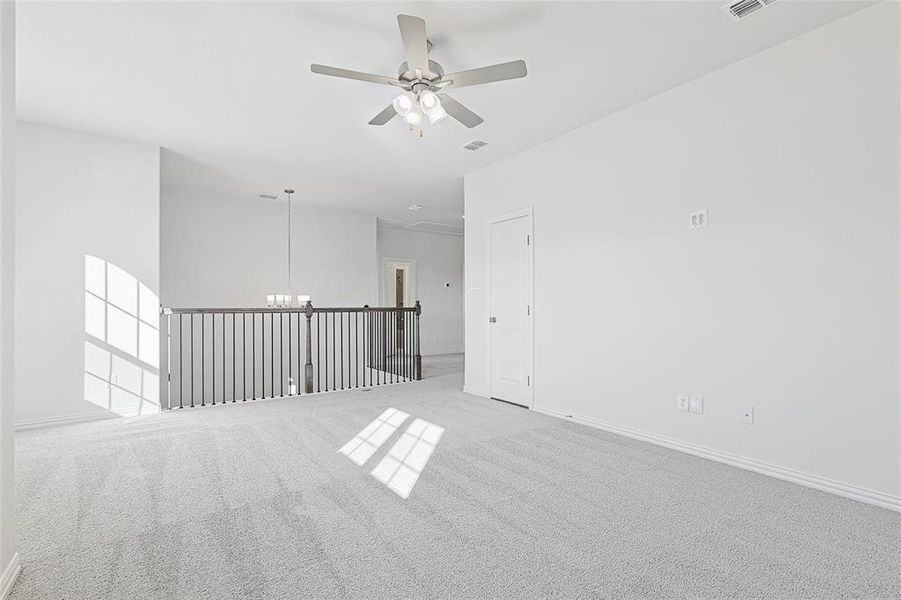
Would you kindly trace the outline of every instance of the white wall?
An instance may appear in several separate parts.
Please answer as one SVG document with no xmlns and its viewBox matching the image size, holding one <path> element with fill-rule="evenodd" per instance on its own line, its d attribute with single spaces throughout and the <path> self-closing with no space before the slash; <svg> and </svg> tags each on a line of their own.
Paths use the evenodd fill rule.
<svg viewBox="0 0 901 600">
<path fill-rule="evenodd" d="M 270 201 L 255 198 L 223 197 L 186 189 L 165 188 L 165 170 L 162 197 L 161 300 L 164 305 L 174 307 L 244 307 L 265 306 L 266 293 L 310 294 L 316 306 L 361 306 L 374 303 L 377 296 L 376 251 L 376 219 L 372 217 L 305 206 L 302 193 L 295 194 L 292 204 L 292 270 L 293 290 L 287 290 L 286 200 Z"/>
<path fill-rule="evenodd" d="M 15 2 L 0 2 L 0 595 L 9 590 L 19 570 L 19 560 L 15 550 L 15 512 L 14 441 L 13 426 L 15 407 L 15 332 L 14 305 L 15 229 L 15 70 Z"/>
<path fill-rule="evenodd" d="M 24 423 L 44 422 L 59 418 L 114 416 L 109 410 L 86 400 L 99 386 L 109 391 L 108 386 L 85 374 L 86 342 L 94 344 L 100 354 L 119 354 L 102 339 L 94 339 L 86 330 L 86 254 L 109 262 L 156 292 L 159 284 L 159 147 L 26 123 L 19 123 L 17 140 L 16 223 L 16 421 Z M 125 370 L 138 369 L 137 387 L 141 386 L 141 369 L 149 370 L 144 384 L 152 396 L 151 366 L 126 354 L 118 356 Z M 146 303 L 152 319 L 154 297 Z M 116 379 L 115 373 L 102 376 Z"/>
<path fill-rule="evenodd" d="M 409 259 L 415 261 L 416 296 L 424 306 L 421 320 L 421 354 L 428 355 L 462 353 L 464 348 L 463 323 L 463 237 L 411 230 L 387 226 L 381 226 L 378 231 L 380 294 L 384 299 L 385 281 L 385 261 L 389 259 Z"/>
<path fill-rule="evenodd" d="M 487 394 L 486 216 L 534 205 L 535 225 L 534 395 L 536 407 L 780 467 L 883 494 L 899 497 L 899 178 L 898 20 L 894 3 L 882 3 L 694 81 L 466 177 L 466 388 Z M 679 393 L 705 395 L 705 414 L 697 416 L 674 409 Z M 688 231 L 688 212 L 709 208 L 710 228 Z M 742 404 L 755 405 L 757 421 L 752 427 L 739 421 Z"/>
<path fill-rule="evenodd" d="M 167 164 L 164 158 L 161 218 L 161 299 L 164 306 L 178 308 L 265 307 L 267 293 L 309 294 L 318 307 L 360 307 L 377 302 L 376 221 L 374 217 L 305 206 L 302 190 L 292 201 L 292 289 L 287 291 L 287 201 L 223 195 L 167 185 Z M 249 363 L 238 358 L 228 377 L 249 385 L 248 397 L 287 390 L 288 367 L 274 369 L 279 378 L 275 383 L 262 374 L 263 322 L 257 315 L 243 328 L 226 323 L 226 335 L 242 339 L 237 348 L 255 348 L 256 354 L 234 356 L 261 361 Z M 178 367 L 173 368 L 171 405 L 204 395 L 207 402 L 213 402 L 215 386 L 210 366 L 222 364 L 222 351 L 212 343 L 213 336 L 222 336 L 222 322 L 217 318 L 218 333 L 214 332 L 213 317 L 206 316 L 206 330 L 194 322 L 195 354 L 201 362 L 201 339 L 207 339 L 207 367 L 205 375 L 199 368 L 183 382 Z M 315 358 L 315 388 L 337 382 L 335 364 Z M 172 364 L 177 366 L 182 342 L 177 331 L 181 321 L 172 320 Z M 294 337 L 292 348 L 294 364 L 305 350 Z M 324 334 L 323 347 L 335 351 L 330 337 Z M 232 365 L 235 358 L 226 347 L 225 364 Z M 190 321 L 183 321 L 187 349 Z M 167 389 L 160 390 L 166 406 Z M 260 375 L 254 379 L 251 363 Z M 191 391 L 192 376 L 196 390 Z"/>
<path fill-rule="evenodd" d="M 901 232 L 901 59 L 898 63 L 897 79 L 899 91 L 898 96 L 898 128 L 896 138 L 898 146 L 898 166 L 897 170 L 898 178 L 899 212 L 899 232 Z M 898 414 L 898 429 L 899 433 L 898 448 L 898 479 L 901 483 L 901 405 L 899 405 Z M 898 370 L 899 380 L 899 404 L 901 404 L 901 302 L 899 302 L 899 366 Z M 898 55 L 901 55 L 901 10 L 897 10 L 896 16 L 898 31 L 897 41 L 898 45 Z M 898 239 L 899 243 L 898 252 L 899 257 L 901 257 L 901 233 L 899 233 Z M 901 281 L 901 260 L 899 260 L 899 281 Z"/>
</svg>

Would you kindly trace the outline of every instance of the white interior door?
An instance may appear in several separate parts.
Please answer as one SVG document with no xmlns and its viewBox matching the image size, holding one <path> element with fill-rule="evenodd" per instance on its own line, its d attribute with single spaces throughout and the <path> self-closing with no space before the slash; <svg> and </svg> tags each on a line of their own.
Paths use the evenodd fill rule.
<svg viewBox="0 0 901 600">
<path fill-rule="evenodd" d="M 531 381 L 532 359 L 532 314 L 531 305 L 532 281 L 531 214 L 489 223 L 489 317 L 490 339 L 490 395 L 494 398 L 530 407 L 532 403 Z"/>
</svg>

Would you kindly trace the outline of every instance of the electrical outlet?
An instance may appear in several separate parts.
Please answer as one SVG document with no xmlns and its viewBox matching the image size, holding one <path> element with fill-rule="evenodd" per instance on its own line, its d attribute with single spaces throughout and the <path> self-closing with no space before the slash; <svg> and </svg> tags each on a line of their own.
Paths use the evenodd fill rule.
<svg viewBox="0 0 901 600">
<path fill-rule="evenodd" d="M 748 424 L 754 424 L 754 406 L 741 406 L 741 422 Z"/>
<path fill-rule="evenodd" d="M 696 229 L 708 227 L 708 215 L 707 210 L 692 211 L 689 216 L 689 229 Z"/>
<path fill-rule="evenodd" d="M 689 411 L 689 397 L 686 395 L 677 395 L 677 410 L 687 412 Z"/>
<path fill-rule="evenodd" d="M 703 410 L 704 400 L 703 396 L 697 395 L 692 395 L 690 398 L 690 412 L 694 414 L 703 414 Z"/>
</svg>

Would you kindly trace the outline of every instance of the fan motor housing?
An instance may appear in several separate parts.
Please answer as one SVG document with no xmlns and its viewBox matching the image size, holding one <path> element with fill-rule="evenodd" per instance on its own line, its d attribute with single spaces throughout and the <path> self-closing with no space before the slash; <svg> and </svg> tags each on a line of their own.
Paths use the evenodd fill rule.
<svg viewBox="0 0 901 600">
<path fill-rule="evenodd" d="M 435 82 L 440 80 L 445 74 L 443 67 L 437 62 L 432 60 L 428 60 L 428 66 L 430 73 L 423 73 L 421 78 L 416 78 L 416 73 L 408 69 L 407 62 L 403 62 L 398 68 L 398 77 L 401 82 L 412 83 L 419 81 Z"/>
</svg>

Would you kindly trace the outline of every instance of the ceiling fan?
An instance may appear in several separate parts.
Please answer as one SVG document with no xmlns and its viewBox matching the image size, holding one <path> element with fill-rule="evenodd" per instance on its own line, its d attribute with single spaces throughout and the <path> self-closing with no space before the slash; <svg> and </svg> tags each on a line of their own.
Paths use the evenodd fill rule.
<svg viewBox="0 0 901 600">
<path fill-rule="evenodd" d="M 427 58 L 433 44 L 427 39 L 425 22 L 422 18 L 406 15 L 398 15 L 397 19 L 404 47 L 405 61 L 399 66 L 397 78 L 314 64 L 310 65 L 313 73 L 389 85 L 397 87 L 403 90 L 389 105 L 369 121 L 370 125 L 383 126 L 396 116 L 401 117 L 410 127 L 421 128 L 424 118 L 434 125 L 449 115 L 470 129 L 484 122 L 481 117 L 446 94 L 445 90 L 525 77 L 527 73 L 525 61 L 519 60 L 447 74 L 440 64 Z"/>
</svg>

